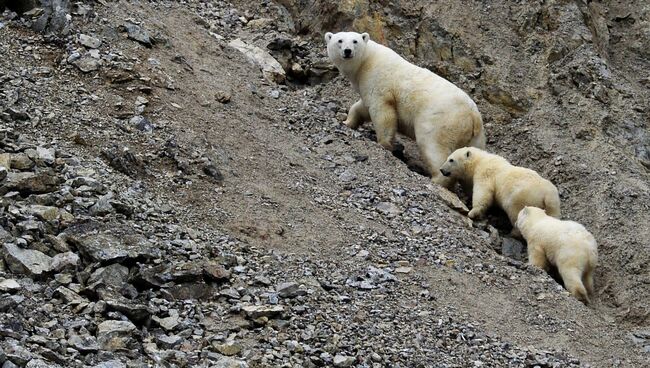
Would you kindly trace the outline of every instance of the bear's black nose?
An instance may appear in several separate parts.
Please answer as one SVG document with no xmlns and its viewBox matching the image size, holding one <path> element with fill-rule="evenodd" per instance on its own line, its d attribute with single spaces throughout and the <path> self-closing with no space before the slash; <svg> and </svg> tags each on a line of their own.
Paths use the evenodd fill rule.
<svg viewBox="0 0 650 368">
<path fill-rule="evenodd" d="M 350 49 L 344 49 L 344 56 L 346 57 L 350 57 L 352 53 L 352 50 Z"/>
</svg>

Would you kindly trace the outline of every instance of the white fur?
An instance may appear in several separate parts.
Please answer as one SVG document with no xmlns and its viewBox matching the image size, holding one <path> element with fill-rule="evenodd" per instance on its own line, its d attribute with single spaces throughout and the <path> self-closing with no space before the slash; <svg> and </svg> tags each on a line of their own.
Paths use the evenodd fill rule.
<svg viewBox="0 0 650 368">
<path fill-rule="evenodd" d="M 350 80 L 355 90 L 360 93 L 361 99 L 352 106 L 345 123 L 353 129 L 368 120 L 373 122 L 379 143 L 387 149 L 392 150 L 394 137 L 397 131 L 416 140 L 423 156 L 429 167 L 434 182 L 447 186 L 451 184 L 450 180 L 441 176 L 438 170 L 451 152 L 460 147 L 469 146 L 484 148 L 485 140 L 481 116 L 476 105 L 467 94 L 450 82 L 428 70 L 409 63 L 392 50 L 369 39 L 368 35 L 351 32 L 342 32 L 334 34 L 328 32 L 325 36 L 329 58 L 344 76 Z M 351 50 L 349 59 L 345 57 L 345 49 Z"/>
</svg>

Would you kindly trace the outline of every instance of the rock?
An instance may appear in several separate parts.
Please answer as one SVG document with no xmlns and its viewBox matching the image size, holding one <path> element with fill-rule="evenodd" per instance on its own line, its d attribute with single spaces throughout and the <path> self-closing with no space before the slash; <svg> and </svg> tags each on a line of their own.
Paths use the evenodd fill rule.
<svg viewBox="0 0 650 368">
<path fill-rule="evenodd" d="M 127 348 L 131 339 L 132 333 L 136 330 L 136 326 L 132 323 L 128 321 L 107 320 L 99 324 L 97 334 L 97 339 L 99 344 L 103 350 L 113 351 Z"/>
<path fill-rule="evenodd" d="M 179 336 L 175 335 L 167 336 L 169 335 L 158 335 L 160 336 L 156 336 L 156 341 L 157 345 L 164 349 L 173 349 L 177 347 L 183 340 L 183 338 Z"/>
<path fill-rule="evenodd" d="M 58 219 L 59 215 L 59 210 L 57 207 L 38 205 L 32 205 L 27 208 L 28 211 L 40 219 L 46 221 L 50 222 Z"/>
<path fill-rule="evenodd" d="M 435 193 L 437 197 L 441 200 L 450 208 L 462 214 L 466 215 L 470 211 L 467 207 L 458 197 L 458 196 L 447 189 L 443 187 L 431 184 L 429 184 L 429 188 Z"/>
<path fill-rule="evenodd" d="M 339 180 L 346 183 L 351 182 L 357 179 L 357 177 L 354 173 L 349 170 L 344 170 L 339 176 Z"/>
<path fill-rule="evenodd" d="M 83 303 L 87 303 L 88 301 L 75 292 L 64 286 L 59 286 L 54 293 L 55 296 L 61 298 L 65 303 L 73 305 L 77 305 Z"/>
<path fill-rule="evenodd" d="M 129 120 L 129 124 L 134 127 L 140 131 L 148 133 L 150 133 L 153 131 L 154 127 L 151 121 L 147 118 L 141 115 L 136 115 Z"/>
<path fill-rule="evenodd" d="M 88 48 L 90 48 L 95 49 L 100 47 L 102 43 L 100 39 L 90 36 L 84 34 L 80 34 L 78 40 L 80 44 Z"/>
<path fill-rule="evenodd" d="M 54 173 L 47 171 L 42 171 L 37 173 L 29 172 L 8 173 L 5 180 L 0 187 L 0 196 L 10 191 L 17 191 L 24 195 L 48 193 L 57 190 L 61 180 Z"/>
<path fill-rule="evenodd" d="M 102 151 L 102 155 L 108 162 L 111 167 L 133 178 L 143 175 L 145 171 L 143 163 L 132 150 L 125 146 L 115 144 L 112 146 Z"/>
<path fill-rule="evenodd" d="M 527 252 L 525 247 L 520 241 L 510 237 L 503 237 L 502 242 L 501 249 L 501 253 L 505 256 L 510 257 L 522 262 L 526 260 L 527 256 Z"/>
<path fill-rule="evenodd" d="M 146 322 L 151 316 L 152 312 L 146 305 L 138 304 L 119 295 L 114 294 L 110 292 L 105 292 L 101 290 L 99 292 L 101 299 L 105 300 L 107 309 L 113 311 L 117 311 L 123 314 L 133 321 L 140 323 Z"/>
<path fill-rule="evenodd" d="M 222 344 L 216 343 L 213 341 L 212 347 L 218 352 L 224 355 L 228 356 L 232 356 L 236 355 L 240 353 L 242 349 L 242 346 L 232 341 L 227 342 Z"/>
<path fill-rule="evenodd" d="M 334 356 L 333 361 L 334 367 L 349 367 L 353 365 L 356 359 L 353 357 L 351 357 L 343 355 L 338 355 L 338 354 Z"/>
<path fill-rule="evenodd" d="M 52 258 L 39 251 L 30 249 L 20 249 L 17 245 L 10 243 L 3 244 L 4 258 L 10 270 L 15 273 L 23 273 L 32 276 L 39 276 L 52 270 L 51 269 Z"/>
<path fill-rule="evenodd" d="M 53 363 L 53 362 L 42 360 L 44 359 L 31 359 L 25 366 L 25 368 L 59 368 L 62 366 L 61 365 Z"/>
<path fill-rule="evenodd" d="M 230 93 L 229 92 L 218 90 L 215 94 L 215 98 L 218 102 L 225 103 L 223 104 L 230 102 L 232 97 Z"/>
<path fill-rule="evenodd" d="M 92 366 L 92 368 L 126 368 L 127 366 L 123 363 L 121 361 L 114 359 L 116 360 L 110 360 L 96 364 L 97 365 Z"/>
<path fill-rule="evenodd" d="M 393 203 L 389 202 L 380 202 L 375 206 L 377 210 L 389 217 L 393 217 L 397 216 L 402 213 L 402 211 L 398 206 Z"/>
<path fill-rule="evenodd" d="M 18 170 L 30 170 L 35 166 L 35 162 L 27 155 L 23 153 L 18 153 L 20 154 L 15 154 L 11 155 L 11 159 L 10 168 Z"/>
<path fill-rule="evenodd" d="M 109 263 L 127 260 L 148 259 L 159 258 L 161 253 L 159 249 L 146 238 L 140 234 L 132 233 L 125 229 L 120 229 L 119 234 L 109 231 L 86 233 L 81 226 L 80 230 L 74 229 L 69 229 L 66 231 L 68 241 L 74 244 L 83 258 L 93 261 Z"/>
<path fill-rule="evenodd" d="M 216 183 L 222 183 L 224 179 L 224 177 L 220 170 L 213 164 L 209 163 L 211 164 L 206 164 L 203 168 L 203 172 Z"/>
<path fill-rule="evenodd" d="M 116 263 L 108 266 L 99 268 L 91 274 L 87 282 L 89 288 L 95 289 L 100 286 L 107 287 L 111 287 L 118 290 L 128 281 L 129 273 L 129 269 L 121 264 Z"/>
<path fill-rule="evenodd" d="M 57 254 L 52 258 L 51 269 L 57 272 L 60 272 L 66 269 L 74 270 L 79 263 L 80 259 L 76 253 L 72 252 L 61 253 Z"/>
<path fill-rule="evenodd" d="M 152 39 L 147 31 L 140 26 L 130 22 L 126 22 L 122 25 L 126 31 L 129 38 L 138 42 L 142 44 L 147 47 L 152 47 L 153 43 Z"/>
<path fill-rule="evenodd" d="M 83 354 L 97 352 L 100 347 L 95 337 L 88 335 L 81 336 L 77 335 L 72 335 L 68 340 L 68 344 Z"/>
<path fill-rule="evenodd" d="M 174 310 L 169 310 L 169 316 L 164 318 L 160 318 L 156 316 L 152 316 L 152 320 L 156 322 L 164 329 L 168 331 L 172 331 L 178 326 L 180 322 L 179 318 L 178 311 Z"/>
<path fill-rule="evenodd" d="M 19 295 L 10 295 L 8 296 L 4 296 L 0 297 L 0 312 L 4 313 L 17 307 L 24 299 L 24 297 Z"/>
<path fill-rule="evenodd" d="M 0 183 L 7 177 L 8 173 L 8 171 L 6 167 L 4 166 L 0 166 Z"/>
<path fill-rule="evenodd" d="M 216 363 L 210 364 L 210 367 L 215 368 L 248 368 L 248 364 L 244 361 L 239 360 L 227 357 L 221 357 Z"/>
<path fill-rule="evenodd" d="M 97 202 L 89 208 L 89 214 L 92 216 L 105 216 L 113 212 L 114 210 L 113 206 L 111 205 L 110 200 L 112 199 L 112 195 L 108 194 L 98 198 Z"/>
<path fill-rule="evenodd" d="M 252 319 L 256 319 L 262 317 L 272 318 L 277 316 L 284 312 L 284 307 L 279 305 L 269 306 L 260 305 L 258 306 L 246 306 L 242 307 L 242 310 L 248 318 Z"/>
<path fill-rule="evenodd" d="M 242 297 L 241 296 L 236 290 L 231 288 L 226 288 L 228 289 L 221 290 L 219 293 L 220 296 L 224 296 L 230 299 L 239 299 Z"/>
<path fill-rule="evenodd" d="M 306 291 L 304 289 L 300 289 L 299 284 L 295 282 L 285 282 L 276 286 L 276 290 L 279 296 L 285 298 L 292 298 L 303 295 L 306 295 Z"/>
<path fill-rule="evenodd" d="M 0 283 L 0 292 L 9 292 L 9 293 L 17 291 L 21 289 L 21 287 L 16 280 L 12 279 L 3 279 Z"/>
<path fill-rule="evenodd" d="M 97 59 L 93 57 L 89 54 L 86 54 L 81 57 L 71 62 L 78 68 L 78 69 L 85 73 L 89 73 L 90 72 L 99 70 L 102 63 L 101 60 Z"/>
<path fill-rule="evenodd" d="M 54 164 L 56 158 L 55 149 L 53 148 L 47 148 L 39 146 L 38 146 L 36 150 L 38 155 L 38 159 L 48 165 L 50 165 Z"/>
<path fill-rule="evenodd" d="M 228 45 L 243 53 L 249 61 L 258 66 L 262 71 L 263 75 L 269 82 L 276 83 L 280 83 L 284 82 L 286 74 L 280 63 L 269 54 L 267 52 L 256 46 L 248 44 L 238 38 L 231 41 Z"/>
<path fill-rule="evenodd" d="M 412 267 L 406 266 L 400 266 L 402 267 L 398 267 L 395 269 L 395 273 L 407 274 L 411 272 L 412 271 Z"/>
<path fill-rule="evenodd" d="M 377 288 L 381 284 L 387 282 L 392 282 L 397 281 L 396 277 L 389 272 L 372 266 L 369 266 L 365 274 L 352 278 L 348 278 L 346 281 L 346 285 L 354 287 L 361 289 L 368 290 Z"/>
<path fill-rule="evenodd" d="M 213 262 L 207 262 L 202 265 L 203 274 L 207 281 L 212 281 L 223 282 L 229 280 L 231 276 L 231 272 L 227 270 L 220 264 Z"/>
</svg>

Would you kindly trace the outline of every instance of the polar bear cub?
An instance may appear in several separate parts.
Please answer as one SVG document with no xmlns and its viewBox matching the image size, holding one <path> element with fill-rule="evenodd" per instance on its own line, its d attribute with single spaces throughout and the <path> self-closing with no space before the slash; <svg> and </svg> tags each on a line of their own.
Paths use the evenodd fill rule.
<svg viewBox="0 0 650 368">
<path fill-rule="evenodd" d="M 548 271 L 550 265 L 556 266 L 568 291 L 585 304 L 589 304 L 589 297 L 593 292 L 593 271 L 597 264 L 597 245 L 593 236 L 579 223 L 572 221 L 563 221 L 549 216 L 541 209 L 534 207 L 525 207 L 520 211 L 516 223 L 527 243 L 528 255 L 530 264 Z"/>
<path fill-rule="evenodd" d="M 513 227 L 513 234 L 517 236 L 516 222 L 519 212 L 526 206 L 533 206 L 545 209 L 549 215 L 560 218 L 560 201 L 557 189 L 551 182 L 543 178 L 536 172 L 526 168 L 514 166 L 503 157 L 472 147 L 466 147 L 455 150 L 440 168 L 441 175 L 454 178 L 467 185 L 471 184 L 472 192 L 472 208 L 468 215 L 471 219 L 480 218 L 495 201 L 506 213 Z"/>
<path fill-rule="evenodd" d="M 362 96 L 350 109 L 345 124 L 354 130 L 367 121 L 373 121 L 378 143 L 392 152 L 394 138 L 397 132 L 416 140 L 421 154 L 431 173 L 433 182 L 448 187 L 452 184 L 452 180 L 443 177 L 438 170 L 449 154 L 458 148 L 466 146 L 485 147 L 485 136 L 481 116 L 475 103 L 468 95 L 452 83 L 428 70 L 411 64 L 389 48 L 370 40 L 367 33 L 346 32 L 332 33 L 328 32 L 325 36 L 329 58 L 342 74 L 350 80 L 355 90 Z"/>
</svg>

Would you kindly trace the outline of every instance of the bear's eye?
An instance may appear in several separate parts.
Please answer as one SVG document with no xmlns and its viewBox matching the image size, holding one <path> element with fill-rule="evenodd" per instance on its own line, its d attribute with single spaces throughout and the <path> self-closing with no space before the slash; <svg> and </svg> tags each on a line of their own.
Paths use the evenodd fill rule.
<svg viewBox="0 0 650 368">
<path fill-rule="evenodd" d="M 452 159 L 450 159 L 449 162 L 454 162 L 454 160 Z"/>
<path fill-rule="evenodd" d="M 354 40 L 353 43 L 356 44 L 359 42 L 356 40 Z"/>
<path fill-rule="evenodd" d="M 343 43 L 343 41 L 342 40 L 338 40 L 338 43 Z"/>
</svg>

